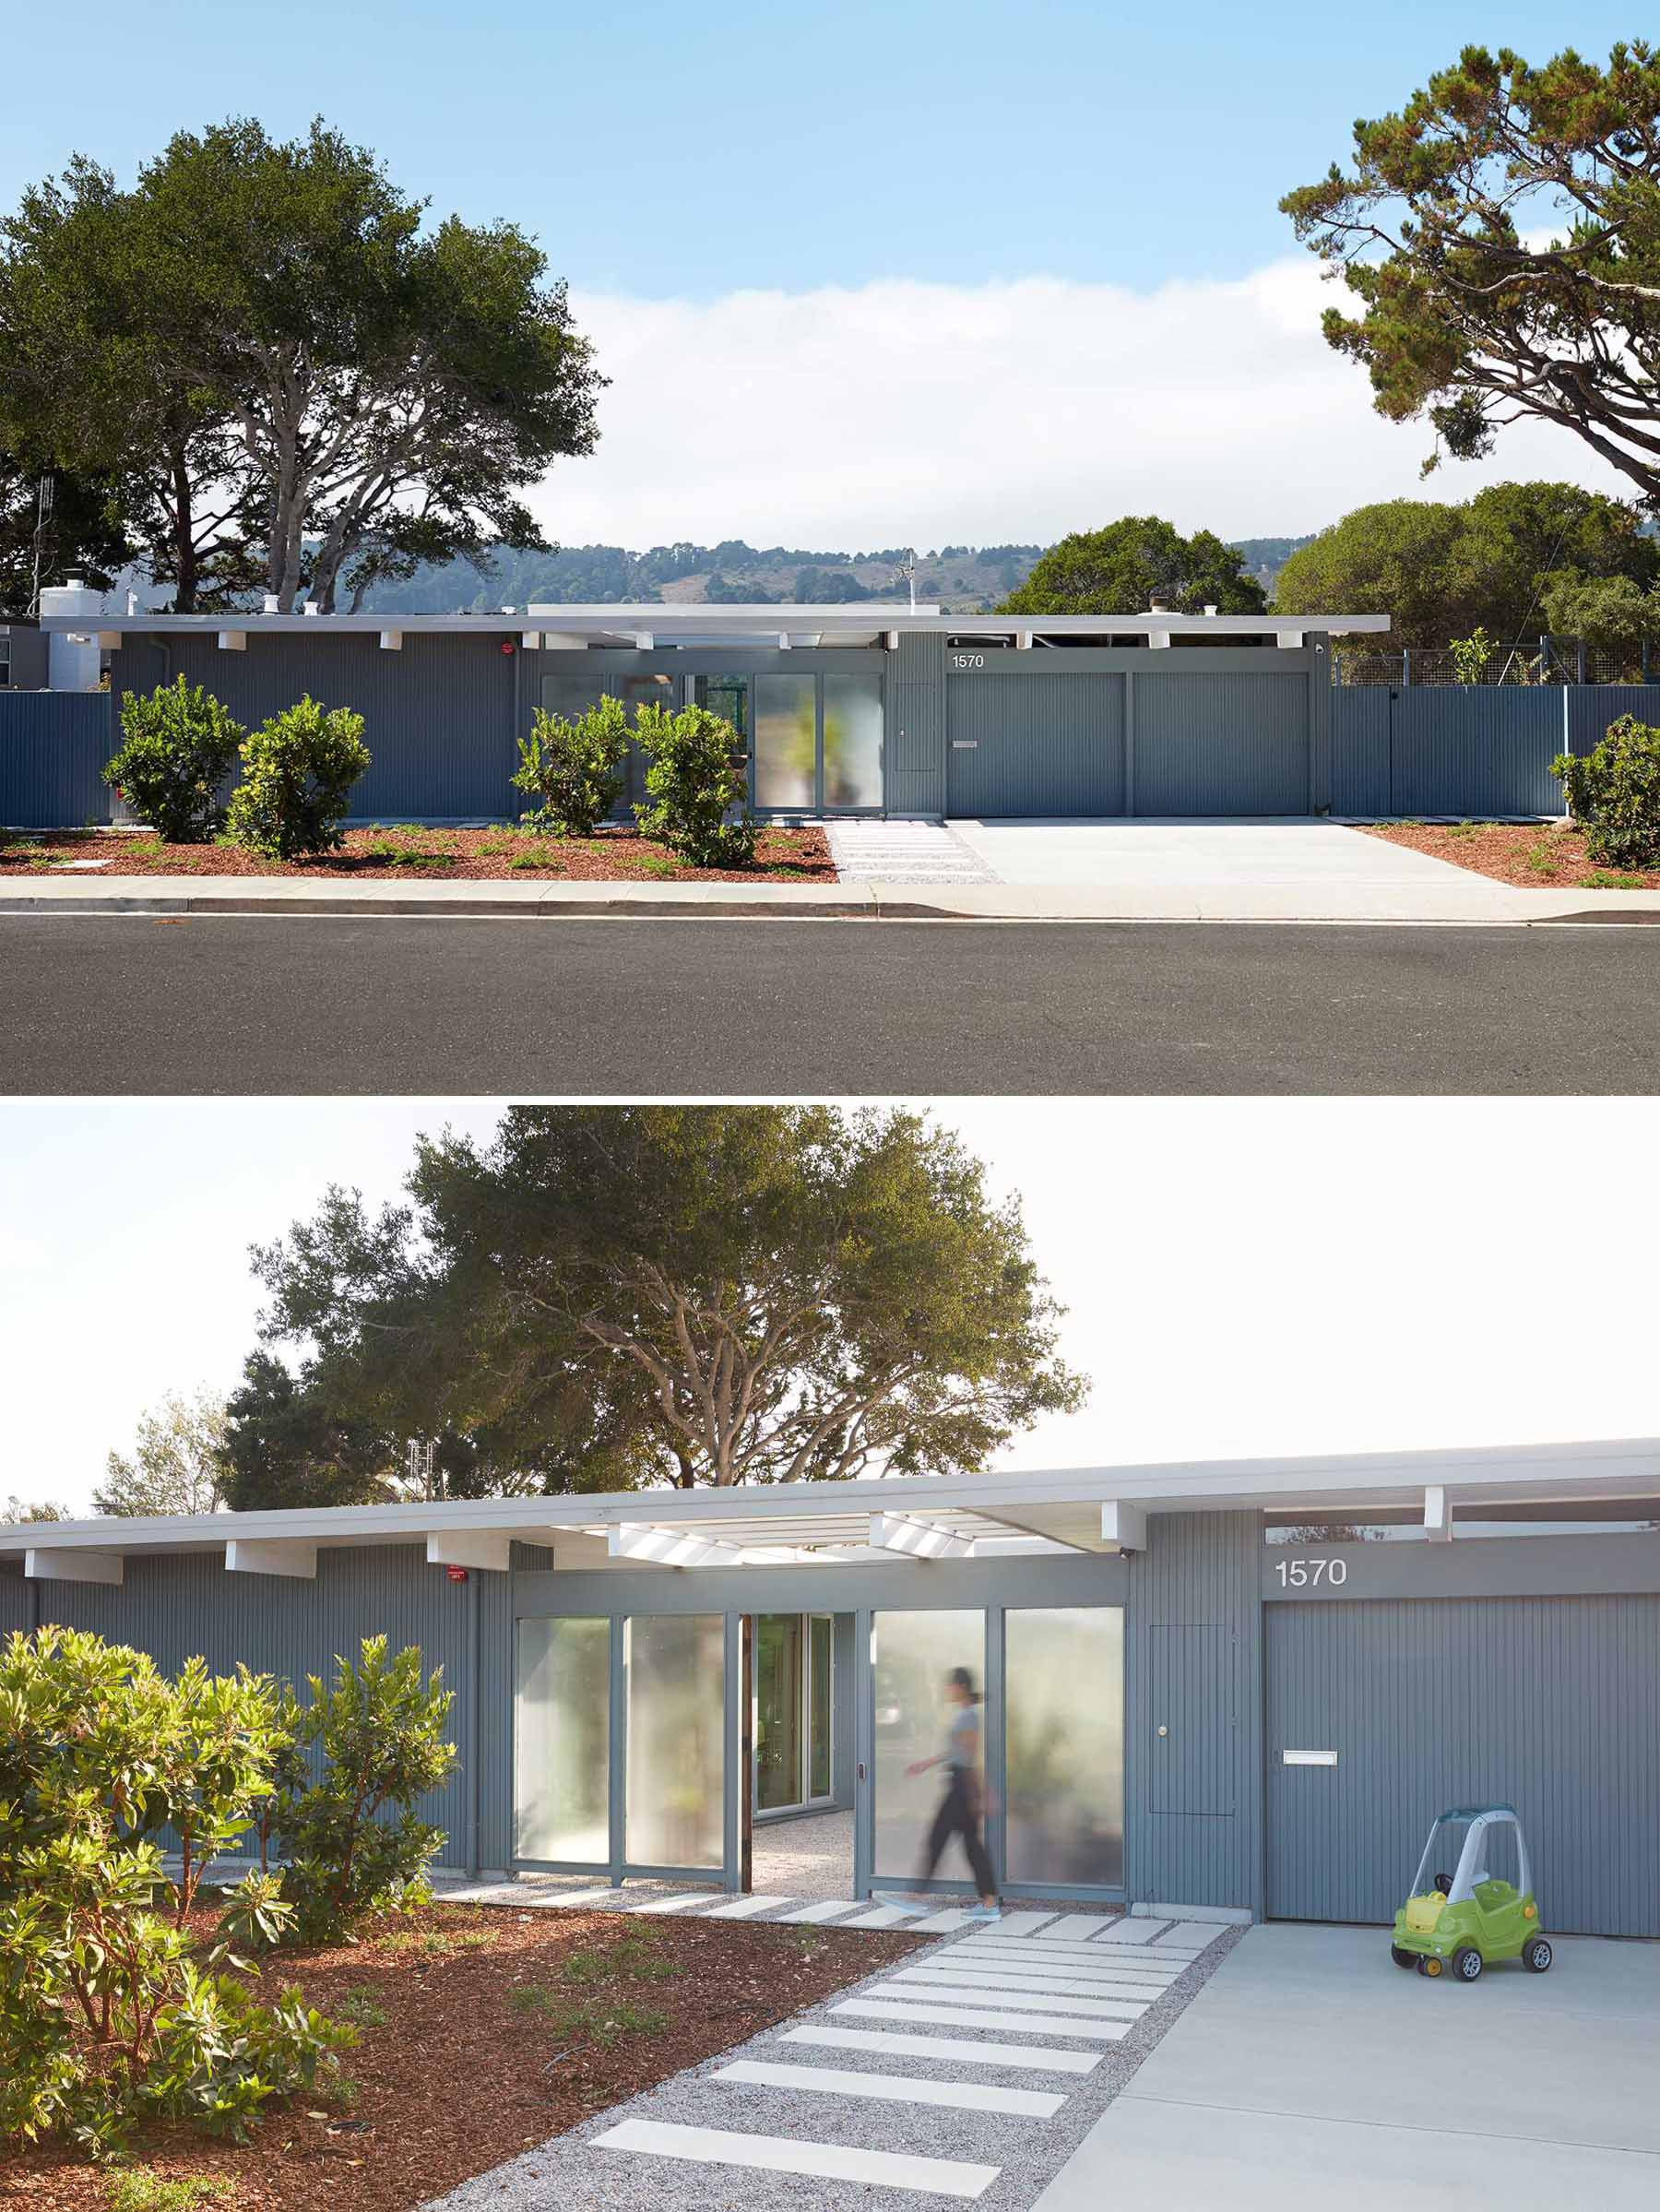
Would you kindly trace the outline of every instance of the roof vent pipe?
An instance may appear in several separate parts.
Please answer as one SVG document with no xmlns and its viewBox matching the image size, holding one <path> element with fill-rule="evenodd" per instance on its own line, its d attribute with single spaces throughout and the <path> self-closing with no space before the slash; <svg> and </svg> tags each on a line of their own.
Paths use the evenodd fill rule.
<svg viewBox="0 0 1660 2212">
<path fill-rule="evenodd" d="M 1215 618 L 1218 612 L 1218 607 L 1215 604 L 1206 603 L 1204 609 L 1204 615 L 1208 618 Z"/>
<path fill-rule="evenodd" d="M 262 612 L 266 615 L 276 615 L 279 611 L 279 598 L 276 593 L 267 592 L 263 595 Z"/>
<path fill-rule="evenodd" d="M 1150 594 L 1149 604 L 1149 612 L 1155 613 L 1163 613 L 1168 612 L 1166 602 L 1166 594 L 1156 590 Z"/>
<path fill-rule="evenodd" d="M 319 614 L 318 603 L 309 599 L 302 602 L 302 612 L 307 617 L 314 617 Z"/>
</svg>

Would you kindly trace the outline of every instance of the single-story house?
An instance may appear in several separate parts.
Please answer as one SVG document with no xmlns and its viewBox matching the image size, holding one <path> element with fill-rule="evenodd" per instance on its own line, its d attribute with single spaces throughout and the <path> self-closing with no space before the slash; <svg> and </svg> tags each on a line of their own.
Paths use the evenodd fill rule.
<svg viewBox="0 0 1660 2212">
<path fill-rule="evenodd" d="M 169 1668 L 196 1654 L 302 1680 L 373 1633 L 421 1649 L 452 1691 L 459 1767 L 428 1809 L 446 1831 L 445 1862 L 469 1870 L 583 1872 L 746 1887 L 762 1824 L 838 1806 L 853 1815 L 849 1896 L 910 1885 L 937 1779 L 907 1769 L 940 1748 L 943 1678 L 960 1665 L 984 1691 L 989 1840 L 1003 1894 L 1223 1909 L 1245 1916 L 1378 1922 L 1393 1913 L 1433 1815 L 1445 1806 L 1507 1801 L 1521 1810 L 1548 1928 L 1660 1938 L 1660 1439 L 1332 1457 L 1147 1465 L 919 1479 L 46 1524 L 0 1529 L 0 1632 L 61 1622 L 141 1647 Z"/>
<path fill-rule="evenodd" d="M 83 640 L 89 688 L 107 662 L 113 702 L 185 673 L 251 726 L 305 695 L 363 713 L 374 765 L 352 798 L 353 820 L 445 822 L 515 818 L 528 803 L 510 786 L 518 740 L 539 706 L 573 715 L 609 693 L 626 704 L 705 702 L 731 719 L 748 763 L 751 803 L 761 816 L 1048 817 L 1286 816 L 1330 812 L 1334 797 L 1330 638 L 1388 630 L 1387 615 L 1295 617 L 1156 613 L 1015 618 L 872 606 L 532 605 L 520 612 L 387 618 L 365 614 L 105 615 L 92 592 L 65 586 L 43 597 L 42 626 L 59 639 Z"/>
</svg>

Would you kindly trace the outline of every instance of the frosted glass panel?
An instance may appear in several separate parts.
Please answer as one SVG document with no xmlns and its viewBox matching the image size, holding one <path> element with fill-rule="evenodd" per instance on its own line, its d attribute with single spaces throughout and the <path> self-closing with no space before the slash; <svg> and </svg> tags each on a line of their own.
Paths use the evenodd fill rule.
<svg viewBox="0 0 1660 2212">
<path fill-rule="evenodd" d="M 625 1623 L 628 1688 L 626 1857 L 634 1864 L 719 1869 L 724 1859 L 724 1654 L 721 1615 L 634 1616 Z"/>
<path fill-rule="evenodd" d="M 1006 1878 L 1013 1882 L 1120 1886 L 1123 1879 L 1123 1616 L 1117 1608 L 1011 1610 L 1005 1616 Z"/>
<path fill-rule="evenodd" d="M 905 1770 L 916 1759 L 936 1756 L 945 1749 L 948 1711 L 943 1684 L 950 1671 L 958 1666 L 968 1667 L 978 1690 L 984 1690 L 985 1629 L 983 1611 L 880 1611 L 873 1625 L 875 1730 L 874 1803 L 874 1871 L 881 1876 L 915 1875 L 946 1781 L 943 1768 L 912 1778 Z M 957 1845 L 939 1869 L 942 1878 L 966 1878 Z"/>
<path fill-rule="evenodd" d="M 523 1619 L 517 1629 L 516 1762 L 517 1855 L 522 1858 L 605 1864 L 609 1859 L 610 1623 L 604 1618 Z"/>
<path fill-rule="evenodd" d="M 878 676 L 825 676 L 824 680 L 824 791 L 825 807 L 874 808 L 883 804 L 882 761 L 883 724 L 882 686 Z"/>
<path fill-rule="evenodd" d="M 762 807 L 812 809 L 816 806 L 816 738 L 815 680 L 812 677 L 761 675 L 755 681 L 755 801 Z"/>
</svg>

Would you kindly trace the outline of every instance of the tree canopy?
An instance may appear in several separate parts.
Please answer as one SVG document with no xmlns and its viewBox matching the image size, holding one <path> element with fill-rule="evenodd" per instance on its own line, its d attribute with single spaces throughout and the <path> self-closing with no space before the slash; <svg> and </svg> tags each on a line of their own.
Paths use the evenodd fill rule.
<svg viewBox="0 0 1660 2212">
<path fill-rule="evenodd" d="M 316 1215 L 255 1255 L 269 1297 L 266 1338 L 298 1347 L 304 1370 L 285 1387 L 262 1367 L 263 1389 L 283 1421 L 308 1422 L 303 1466 L 337 1483 L 375 1480 L 347 1447 L 364 1430 L 452 1438 L 484 1491 L 717 1484 L 971 1469 L 1043 1412 L 1076 1407 L 1087 1387 L 1055 1354 L 1059 1312 L 1031 1258 L 1017 1201 L 991 1202 L 980 1166 L 952 1136 L 910 1114 L 752 1107 L 511 1108 L 488 1147 L 450 1136 L 420 1141 L 404 1204 L 370 1217 L 353 1194 L 332 1190 Z M 246 1471 L 233 1503 L 290 1503 L 263 1490 L 260 1468 L 295 1460 L 255 1402 L 232 1400 L 232 1459 Z"/>
<path fill-rule="evenodd" d="M 305 594 L 327 610 L 378 577 L 404 576 L 420 561 L 485 557 L 490 544 L 542 549 L 546 542 L 519 494 L 560 456 L 591 451 L 599 373 L 540 248 L 512 223 L 427 222 L 427 207 L 393 184 L 376 158 L 317 120 L 304 137 L 278 143 L 256 122 L 234 118 L 199 133 L 179 132 L 128 191 L 85 156 L 30 192 L 0 229 L 0 434 L 71 468 L 117 478 L 157 578 L 172 583 L 181 611 L 224 601 L 262 584 L 287 612 Z"/>
<path fill-rule="evenodd" d="M 140 1418 L 132 1454 L 109 1453 L 105 1479 L 93 1496 L 97 1514 L 124 1517 L 210 1514 L 224 1503 L 228 1423 L 224 1402 L 208 1391 L 199 1391 L 192 1399 L 172 1393 Z"/>
<path fill-rule="evenodd" d="M 1398 499 L 1357 508 L 1290 557 L 1275 584 L 1275 610 L 1286 613 L 1388 612 L 1394 620 L 1389 642 L 1416 649 L 1441 648 L 1482 627 L 1506 644 L 1557 624 L 1551 613 L 1551 587 L 1622 577 L 1643 588 L 1660 575 L 1660 547 L 1644 531 L 1637 506 L 1565 482 L 1496 483 L 1462 504 Z"/>
<path fill-rule="evenodd" d="M 36 586 L 58 585 L 72 574 L 106 589 L 130 550 L 118 512 L 118 498 L 110 486 L 0 451 L 0 613 L 14 615 L 34 612 Z M 49 485 L 43 515 L 41 488 L 43 477 Z"/>
<path fill-rule="evenodd" d="M 1145 613 L 1155 595 L 1172 611 L 1198 614 L 1209 604 L 1227 613 L 1262 612 L 1266 603 L 1261 586 L 1243 570 L 1240 554 L 1207 530 L 1185 538 L 1160 517 L 1124 517 L 1095 531 L 1071 534 L 1041 555 L 1023 584 L 1005 599 L 999 612 L 1017 614 Z"/>
<path fill-rule="evenodd" d="M 1398 422 L 1428 416 L 1441 448 L 1460 458 L 1486 456 L 1503 425 L 1529 416 L 1565 427 L 1650 497 L 1660 494 L 1660 414 L 1654 384 L 1660 357 L 1660 65 L 1648 42 L 1616 43 L 1605 70 L 1567 49 L 1538 68 L 1511 50 L 1468 46 L 1397 112 L 1355 124 L 1352 164 L 1283 197 L 1298 233 L 1355 295 L 1358 313 L 1329 308 L 1322 320 L 1327 342 L 1369 369 L 1377 411 Z"/>
</svg>

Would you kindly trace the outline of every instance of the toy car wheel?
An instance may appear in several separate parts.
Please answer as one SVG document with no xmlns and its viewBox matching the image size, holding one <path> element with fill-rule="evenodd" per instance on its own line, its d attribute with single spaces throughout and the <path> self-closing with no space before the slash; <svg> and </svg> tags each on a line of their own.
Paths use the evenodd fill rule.
<svg viewBox="0 0 1660 2212">
<path fill-rule="evenodd" d="M 1452 1964 L 1454 1976 L 1463 1981 L 1472 1982 L 1480 1978 L 1484 1963 L 1480 1951 L 1470 1945 L 1461 1945 L 1453 1952 Z"/>
<path fill-rule="evenodd" d="M 1552 1963 L 1553 1953 L 1551 1944 L 1545 1938 L 1540 1936 L 1530 1939 L 1524 1945 L 1522 1952 L 1523 1961 L 1530 1971 L 1540 1973 L 1547 1971 Z"/>
<path fill-rule="evenodd" d="M 1417 1956 L 1412 1953 L 1392 1944 L 1391 1950 L 1391 1956 L 1396 1967 L 1403 1969 L 1412 1969 L 1418 1962 Z"/>
<path fill-rule="evenodd" d="M 1417 1961 L 1417 1970 L 1419 1975 L 1428 1978 L 1439 1977 L 1442 1970 L 1441 1960 L 1429 1956 L 1419 1956 Z"/>
</svg>

